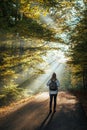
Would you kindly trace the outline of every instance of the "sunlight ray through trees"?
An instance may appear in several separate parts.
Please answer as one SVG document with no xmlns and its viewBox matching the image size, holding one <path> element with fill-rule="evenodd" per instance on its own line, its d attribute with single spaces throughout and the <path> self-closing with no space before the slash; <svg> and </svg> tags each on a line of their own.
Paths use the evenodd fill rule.
<svg viewBox="0 0 87 130">
<path fill-rule="evenodd" d="M 52 70 L 51 65 L 55 68 L 60 64 L 64 64 L 66 61 L 67 67 L 67 75 L 61 80 L 62 84 L 67 84 L 63 87 L 67 86 L 78 88 L 79 87 L 86 89 L 87 87 L 87 50 L 86 52 L 87 44 L 87 17 L 86 13 L 87 9 L 86 1 L 80 0 L 44 0 L 11 0 L 13 1 L 7 0 L 1 0 L 0 5 L 0 88 L 2 88 L 6 85 L 7 86 L 13 86 L 13 90 L 17 88 L 25 88 L 33 79 L 37 77 L 41 74 L 44 75 L 45 73 L 45 67 L 49 66 L 48 70 Z M 61 74 L 63 70 L 66 72 L 66 70 L 60 68 Z M 69 80 L 66 79 L 70 76 Z M 2 95 L 4 93 L 0 93 Z"/>
</svg>

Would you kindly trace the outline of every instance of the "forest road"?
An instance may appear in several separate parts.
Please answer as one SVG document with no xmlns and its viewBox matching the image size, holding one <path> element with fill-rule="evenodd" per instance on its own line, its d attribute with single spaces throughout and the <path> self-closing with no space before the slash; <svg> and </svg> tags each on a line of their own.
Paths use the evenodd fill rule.
<svg viewBox="0 0 87 130">
<path fill-rule="evenodd" d="M 87 130 L 87 122 L 84 111 L 83 110 L 80 104 L 76 98 L 75 96 L 68 92 L 60 91 L 58 95 L 57 102 L 57 111 L 54 113 L 49 114 L 49 96 L 48 92 L 42 93 L 37 95 L 30 100 L 29 100 L 25 103 L 21 105 L 20 103 L 19 106 L 15 106 L 17 107 L 15 111 L 14 106 L 13 108 L 14 110 L 8 114 L 4 117 L 0 119 L 0 130 Z"/>
</svg>

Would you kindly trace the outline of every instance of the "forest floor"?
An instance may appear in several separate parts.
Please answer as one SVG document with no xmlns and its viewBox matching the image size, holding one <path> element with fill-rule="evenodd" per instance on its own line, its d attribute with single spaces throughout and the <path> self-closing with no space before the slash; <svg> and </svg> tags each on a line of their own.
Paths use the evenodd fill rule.
<svg viewBox="0 0 87 130">
<path fill-rule="evenodd" d="M 16 103 L 10 105 L 10 106 L 2 108 L 0 108 L 0 129 L 3 130 L 54 130 L 69 130 L 67 129 L 74 130 L 87 130 L 87 118 L 85 114 L 84 110 L 80 102 L 79 101 L 83 102 L 81 101 L 83 100 L 79 100 L 79 98 L 75 95 L 69 92 L 65 91 L 60 91 L 58 95 L 57 102 L 57 109 L 55 113 L 49 113 L 49 96 L 48 92 L 41 93 L 31 97 L 32 98 L 26 98 L 26 99 Z"/>
<path fill-rule="evenodd" d="M 83 108 L 87 118 L 87 91 L 81 90 L 83 91 L 79 90 L 76 90 L 78 91 L 72 91 L 72 92 L 77 98 L 81 104 Z"/>
</svg>

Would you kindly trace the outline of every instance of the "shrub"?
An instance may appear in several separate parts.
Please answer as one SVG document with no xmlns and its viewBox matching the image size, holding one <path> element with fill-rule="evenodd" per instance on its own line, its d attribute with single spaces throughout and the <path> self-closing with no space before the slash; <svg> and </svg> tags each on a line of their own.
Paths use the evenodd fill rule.
<svg viewBox="0 0 87 130">
<path fill-rule="evenodd" d="M 0 96 L 0 102 L 1 102 L 0 106 L 7 105 L 12 102 L 22 97 L 22 95 L 23 89 L 17 87 L 17 85 L 13 84 L 8 85 L 10 86 L 4 86 L 1 91 Z"/>
</svg>

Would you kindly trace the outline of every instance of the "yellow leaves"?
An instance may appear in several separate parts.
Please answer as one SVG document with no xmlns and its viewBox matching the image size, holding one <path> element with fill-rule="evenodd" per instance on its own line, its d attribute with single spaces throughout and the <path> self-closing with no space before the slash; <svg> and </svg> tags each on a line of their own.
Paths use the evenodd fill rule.
<svg viewBox="0 0 87 130">
<path fill-rule="evenodd" d="M 78 66 L 73 66 L 73 72 L 75 72 L 81 70 L 81 69 L 80 65 L 76 65 Z"/>
<path fill-rule="evenodd" d="M 16 73 L 12 70 L 8 70 L 4 72 L 4 76 L 9 76 L 14 74 Z"/>
<path fill-rule="evenodd" d="M 63 1 L 62 3 L 61 1 L 61 6 L 64 7 L 71 7 L 72 6 L 72 2 L 67 1 Z"/>
<path fill-rule="evenodd" d="M 21 4 L 24 4 L 26 1 L 27 0 L 20 0 Z"/>
<path fill-rule="evenodd" d="M 41 12 L 43 16 L 46 16 L 48 13 L 48 9 L 44 9 L 46 10 L 42 10 L 42 12 Z"/>
<path fill-rule="evenodd" d="M 43 3 L 44 0 L 37 0 L 37 2 Z"/>
<path fill-rule="evenodd" d="M 21 11 L 25 13 L 23 14 L 27 16 L 25 17 L 33 18 L 34 19 L 38 19 L 40 15 L 40 13 L 43 13 L 45 16 L 47 13 L 47 9 L 44 10 L 43 4 L 43 0 L 38 0 L 34 1 L 28 1 L 30 2 L 24 1 L 26 2 L 22 1 L 23 6 L 22 4 L 21 9 Z"/>
<path fill-rule="evenodd" d="M 36 6 L 30 9 L 31 16 L 32 14 L 34 18 L 38 18 L 40 14 L 40 10 L 38 6 Z"/>
<path fill-rule="evenodd" d="M 34 15 L 35 18 L 39 18 L 40 14 L 39 12 L 36 12 Z"/>
<path fill-rule="evenodd" d="M 76 78 L 76 76 L 73 76 L 71 80 L 71 85 L 72 83 L 73 87 L 75 87 L 80 84 L 78 83 L 81 83 L 81 78 Z"/>
<path fill-rule="evenodd" d="M 33 18 L 38 18 L 40 14 L 40 11 L 38 7 L 29 8 L 29 6 L 27 9 L 27 6 L 24 10 L 24 14 L 28 17 Z"/>
</svg>

